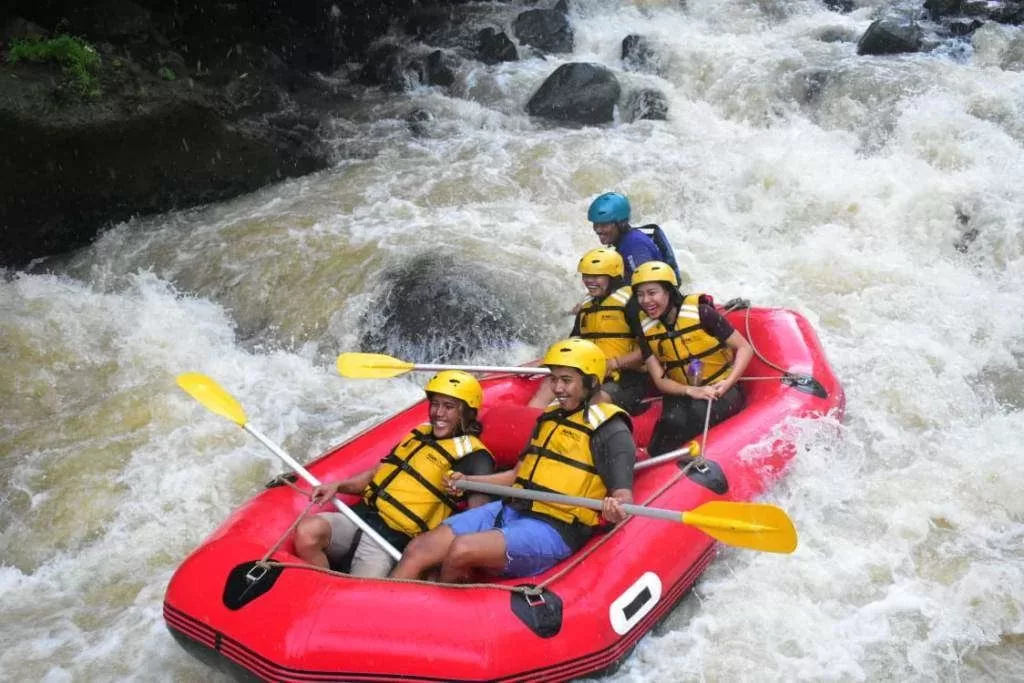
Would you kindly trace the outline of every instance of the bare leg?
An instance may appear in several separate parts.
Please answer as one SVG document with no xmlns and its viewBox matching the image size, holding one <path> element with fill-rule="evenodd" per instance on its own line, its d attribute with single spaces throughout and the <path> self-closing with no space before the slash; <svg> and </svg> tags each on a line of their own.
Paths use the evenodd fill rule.
<svg viewBox="0 0 1024 683">
<path fill-rule="evenodd" d="M 329 561 L 325 552 L 330 543 L 332 530 L 329 522 L 324 518 L 317 516 L 304 518 L 299 524 L 295 533 L 295 544 L 296 554 L 304 561 L 310 564 L 324 568 L 329 568 Z"/>
<path fill-rule="evenodd" d="M 406 548 L 400 561 L 390 574 L 391 578 L 412 579 L 419 579 L 424 572 L 440 565 L 445 556 L 456 537 L 453 531 L 445 524 L 441 524 L 435 529 L 415 537 Z"/>
<path fill-rule="evenodd" d="M 545 408 L 551 403 L 554 398 L 554 393 L 551 387 L 551 382 L 549 378 L 545 378 L 541 383 L 537 391 L 528 404 L 529 407 L 536 408 Z"/>
<path fill-rule="evenodd" d="M 602 389 L 597 391 L 593 396 L 591 400 L 591 404 L 604 403 L 613 403 L 610 395 Z"/>
<path fill-rule="evenodd" d="M 497 573 L 502 571 L 506 564 L 506 548 L 503 532 L 495 530 L 464 535 L 455 538 L 443 560 L 440 577 L 441 582 L 463 582 L 469 579 L 474 569 L 484 569 Z"/>
</svg>

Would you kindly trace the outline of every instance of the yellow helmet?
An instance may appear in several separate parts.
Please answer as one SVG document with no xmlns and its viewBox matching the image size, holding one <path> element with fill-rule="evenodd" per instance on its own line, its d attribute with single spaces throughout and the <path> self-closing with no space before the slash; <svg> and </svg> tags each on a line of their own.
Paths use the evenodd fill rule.
<svg viewBox="0 0 1024 683">
<path fill-rule="evenodd" d="M 425 388 L 425 392 L 429 395 L 433 393 L 444 395 L 461 400 L 473 409 L 479 409 L 482 404 L 483 391 L 481 386 L 474 376 L 462 371 L 448 370 L 440 372 L 430 379 Z"/>
<path fill-rule="evenodd" d="M 651 282 L 660 282 L 667 283 L 674 287 L 679 287 L 679 282 L 673 269 L 666 263 L 659 261 L 649 261 L 643 263 L 634 270 L 631 281 L 631 285 L 635 287 L 640 284 Z"/>
<path fill-rule="evenodd" d="M 594 375 L 600 382 L 605 377 L 606 367 L 606 358 L 604 352 L 593 342 L 579 338 L 571 338 L 557 342 L 549 347 L 542 361 L 542 365 L 549 366 L 562 366 L 575 368 L 585 376 Z"/>
<path fill-rule="evenodd" d="M 612 248 L 596 248 L 583 255 L 578 264 L 578 273 L 585 275 L 604 275 L 612 277 L 624 275 L 624 264 L 621 255 Z"/>
</svg>

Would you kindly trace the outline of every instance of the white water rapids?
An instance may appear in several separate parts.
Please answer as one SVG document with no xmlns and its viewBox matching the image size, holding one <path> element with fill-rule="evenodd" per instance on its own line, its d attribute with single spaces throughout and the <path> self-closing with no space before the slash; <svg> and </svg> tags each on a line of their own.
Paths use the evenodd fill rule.
<svg viewBox="0 0 1024 683">
<path fill-rule="evenodd" d="M 658 222 L 665 228 L 695 289 L 799 310 L 811 319 L 848 394 L 847 421 L 793 424 L 799 455 L 767 498 L 790 512 L 800 533 L 800 548 L 789 557 L 725 548 L 680 608 L 636 649 L 611 681 L 1024 680 L 1024 373 L 1024 30 L 988 24 L 960 50 L 888 57 L 857 57 L 854 42 L 820 40 L 826 33 L 856 39 L 884 6 L 869 1 L 848 16 L 828 12 L 816 2 L 721 0 L 630 4 L 605 0 L 571 3 L 577 49 L 569 56 L 463 69 L 453 95 L 430 89 L 365 100 L 336 123 L 338 163 L 329 170 L 220 204 L 121 224 L 47 274 L 11 274 L 0 286 L 0 679 L 13 681 L 221 680 L 175 644 L 162 622 L 161 603 L 169 577 L 188 552 L 282 467 L 272 455 L 230 423 L 204 411 L 173 384 L 184 370 L 210 374 L 241 401 L 254 425 L 303 461 L 418 397 L 423 375 L 377 383 L 342 380 L 332 368 L 335 354 L 357 348 L 363 316 L 386 269 L 421 251 L 436 250 L 479 265 L 496 287 L 537 317 L 537 340 L 553 340 L 570 326 L 564 311 L 583 295 L 574 268 L 581 253 L 597 244 L 584 215 L 590 198 L 612 188 L 631 196 L 635 223 Z M 668 96 L 670 120 L 577 129 L 544 125 L 521 112 L 526 100 L 558 63 L 593 60 L 617 70 L 626 90 L 650 85 Z M 661 60 L 658 75 L 621 72 L 620 41 L 630 31 L 648 36 Z M 541 350 L 526 342 L 466 359 L 495 364 L 521 362 Z M 418 107 L 434 114 L 416 136 L 402 117 Z M 801 97 L 810 73 L 828 74 L 817 98 Z M 953 246 L 969 227 L 978 235 L 963 254 Z"/>
</svg>

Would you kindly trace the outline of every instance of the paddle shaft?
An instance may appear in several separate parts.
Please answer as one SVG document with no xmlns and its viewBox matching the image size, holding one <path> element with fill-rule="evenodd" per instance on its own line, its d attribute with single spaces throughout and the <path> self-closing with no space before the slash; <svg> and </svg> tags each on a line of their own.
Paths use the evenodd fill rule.
<svg viewBox="0 0 1024 683">
<path fill-rule="evenodd" d="M 634 465 L 634 470 L 638 471 L 659 465 L 660 464 L 673 461 L 685 456 L 693 454 L 689 445 L 688 446 L 674 450 L 646 460 L 638 462 Z M 693 456 L 698 457 L 699 453 Z"/>
<path fill-rule="evenodd" d="M 321 482 L 300 464 L 264 435 L 246 422 L 242 427 L 282 460 L 294 471 L 313 487 L 319 486 Z M 401 553 L 346 505 L 340 500 L 335 497 L 332 500 L 336 508 L 398 562 L 401 558 Z"/>
<path fill-rule="evenodd" d="M 413 364 L 411 370 L 428 371 L 461 370 L 467 372 L 494 373 L 524 374 L 535 375 L 545 375 L 550 374 L 550 369 L 546 367 L 496 366 L 475 366 L 455 365 L 433 364 Z"/>
<path fill-rule="evenodd" d="M 452 483 L 455 488 L 506 497 L 513 497 L 587 508 L 595 510 L 602 510 L 602 500 L 572 496 L 568 496 L 546 492 L 477 482 L 472 482 L 459 479 Z M 626 512 L 634 515 L 676 521 L 681 521 L 682 512 L 623 503 L 621 507 Z"/>
</svg>

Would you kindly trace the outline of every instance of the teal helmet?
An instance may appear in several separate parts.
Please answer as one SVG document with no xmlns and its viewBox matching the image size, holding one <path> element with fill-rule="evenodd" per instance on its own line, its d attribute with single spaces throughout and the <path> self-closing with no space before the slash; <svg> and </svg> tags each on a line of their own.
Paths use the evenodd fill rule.
<svg viewBox="0 0 1024 683">
<path fill-rule="evenodd" d="M 615 192 L 607 192 L 597 197 L 591 204 L 588 211 L 588 220 L 593 223 L 608 223 L 628 221 L 630 217 L 630 205 L 628 199 L 622 194 Z"/>
</svg>

